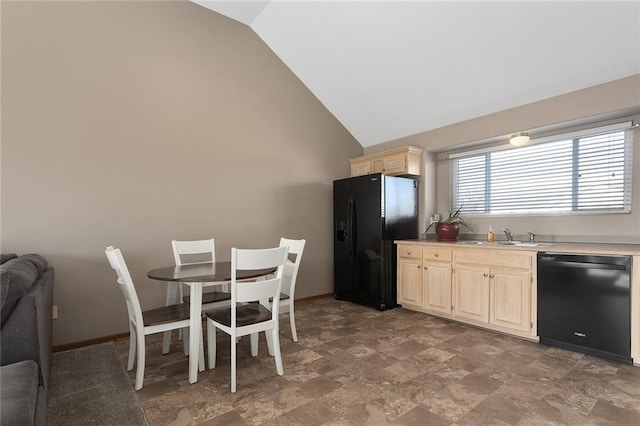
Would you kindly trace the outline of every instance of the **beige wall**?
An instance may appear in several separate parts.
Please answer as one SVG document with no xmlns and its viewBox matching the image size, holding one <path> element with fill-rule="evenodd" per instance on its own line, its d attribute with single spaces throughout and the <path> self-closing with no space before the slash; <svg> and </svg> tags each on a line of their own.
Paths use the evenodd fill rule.
<svg viewBox="0 0 640 426">
<path fill-rule="evenodd" d="M 425 229 L 428 216 L 434 213 L 446 214 L 450 207 L 449 161 L 435 161 L 436 153 L 478 141 L 490 143 L 506 142 L 509 134 L 520 131 L 530 131 L 534 137 L 585 126 L 589 123 L 606 123 L 617 117 L 632 117 L 635 123 L 640 122 L 640 74 L 586 89 L 429 131 L 365 149 L 366 154 L 407 145 L 422 147 L 431 155 L 425 156 L 427 168 L 435 168 L 435 193 L 428 190 L 434 185 L 427 180 L 434 178 L 434 173 L 422 178 L 422 197 L 425 208 L 421 210 L 421 230 Z M 523 238 L 528 230 L 538 234 L 540 239 L 563 241 L 604 241 L 630 243 L 640 243 L 640 131 L 636 130 L 634 141 L 633 201 L 632 214 L 589 215 L 473 218 L 469 220 L 479 237 L 485 234 L 490 224 L 499 239 L 503 237 L 499 230 L 508 226 L 518 238 Z"/>
<path fill-rule="evenodd" d="M 172 263 L 171 239 L 216 238 L 217 258 L 228 261 L 231 247 L 263 247 L 277 245 L 280 236 L 308 239 L 299 277 L 298 298 L 333 292 L 332 264 L 332 180 L 349 176 L 349 158 L 362 155 L 363 149 L 250 28 L 188 2 L 2 2 L 2 200 L 1 233 L 2 252 L 41 252 L 55 268 L 54 302 L 59 308 L 59 319 L 54 322 L 54 344 L 65 344 L 127 331 L 126 310 L 103 251 L 110 244 L 121 248 L 136 283 L 144 309 L 164 303 L 164 285 L 146 278 L 147 270 Z"/>
</svg>

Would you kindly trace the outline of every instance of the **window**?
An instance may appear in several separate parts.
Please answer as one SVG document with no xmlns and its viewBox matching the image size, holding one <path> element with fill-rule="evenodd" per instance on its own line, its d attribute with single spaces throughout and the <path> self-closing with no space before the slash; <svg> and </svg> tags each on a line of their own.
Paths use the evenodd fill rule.
<svg viewBox="0 0 640 426">
<path fill-rule="evenodd" d="M 619 125 L 579 132 L 573 135 L 560 135 L 523 147 L 510 149 L 498 148 L 459 154 L 452 162 L 451 175 L 452 211 L 462 205 L 465 214 L 489 215 L 570 213 L 575 212 L 631 212 L 631 132 L 624 131 L 630 124 Z"/>
</svg>

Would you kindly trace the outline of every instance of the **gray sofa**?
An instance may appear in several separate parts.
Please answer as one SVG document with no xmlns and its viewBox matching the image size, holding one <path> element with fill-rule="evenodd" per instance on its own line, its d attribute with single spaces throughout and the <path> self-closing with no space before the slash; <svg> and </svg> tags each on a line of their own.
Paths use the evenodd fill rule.
<svg viewBox="0 0 640 426">
<path fill-rule="evenodd" d="M 12 254 L 2 254 L 0 258 L 0 313 L 1 317 L 0 334 L 0 425 L 46 425 L 46 410 L 52 354 L 52 326 L 53 270 L 42 256 L 31 254 L 19 256 Z"/>
</svg>

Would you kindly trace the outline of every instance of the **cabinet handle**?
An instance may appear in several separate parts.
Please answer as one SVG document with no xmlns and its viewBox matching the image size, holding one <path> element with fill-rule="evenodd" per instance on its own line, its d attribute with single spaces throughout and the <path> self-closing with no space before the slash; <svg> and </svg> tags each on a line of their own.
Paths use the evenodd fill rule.
<svg viewBox="0 0 640 426">
<path fill-rule="evenodd" d="M 438 258 L 436 257 L 439 257 L 439 255 L 440 254 L 436 253 L 435 252 L 434 257 Z"/>
<path fill-rule="evenodd" d="M 426 266 L 424 266 L 423 269 L 426 270 L 429 268 Z"/>
<path fill-rule="evenodd" d="M 410 255 L 413 253 L 411 251 L 407 251 L 407 254 Z"/>
<path fill-rule="evenodd" d="M 422 267 L 419 265 L 417 265 L 417 268 L 419 269 Z"/>
<path fill-rule="evenodd" d="M 489 274 L 485 273 L 484 272 L 483 277 L 487 277 L 488 275 Z"/>
<path fill-rule="evenodd" d="M 490 274 L 489 276 L 490 278 L 494 278 L 494 274 Z"/>
</svg>

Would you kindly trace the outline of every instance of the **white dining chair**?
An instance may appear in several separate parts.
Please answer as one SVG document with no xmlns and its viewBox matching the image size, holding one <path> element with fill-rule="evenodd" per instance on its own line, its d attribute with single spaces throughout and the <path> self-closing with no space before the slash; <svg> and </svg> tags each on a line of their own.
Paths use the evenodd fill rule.
<svg viewBox="0 0 640 426">
<path fill-rule="evenodd" d="M 176 265 L 181 265 L 203 263 L 216 261 L 215 252 L 215 239 L 209 239 L 207 240 L 201 240 L 183 241 L 173 240 L 172 245 L 174 260 Z M 221 291 L 217 290 L 213 291 L 203 292 L 202 304 L 204 309 L 211 309 L 220 306 L 219 302 L 230 301 L 230 293 L 227 291 Z M 191 255 L 207 255 L 204 260 L 185 262 L 182 256 L 189 256 Z M 224 282 L 217 282 L 215 283 L 206 283 L 204 287 L 211 286 L 222 287 L 223 290 L 228 290 L 228 283 Z M 183 302 L 188 303 L 190 299 L 188 295 L 185 296 L 181 285 L 180 290 L 180 296 Z"/>
<path fill-rule="evenodd" d="M 295 319 L 294 300 L 297 277 L 306 241 L 305 239 L 297 240 L 281 238 L 279 245 L 281 247 L 288 247 L 288 251 L 289 255 L 295 254 L 294 261 L 287 259 L 284 270 L 282 288 L 279 301 L 280 307 L 280 313 L 289 313 L 290 324 L 293 342 L 298 341 Z"/>
<path fill-rule="evenodd" d="M 215 262 L 215 241 L 213 238 L 204 240 L 172 240 L 172 249 L 176 266 L 209 262 Z M 216 290 L 203 292 L 202 297 L 202 310 L 211 309 L 231 304 L 231 294 L 226 291 L 218 291 L 216 287 Z M 178 300 L 188 304 L 190 303 L 190 295 L 185 295 L 183 283 L 178 283 L 177 294 Z M 179 332 L 179 338 L 184 340 L 184 350 L 186 356 L 188 353 L 188 333 Z M 168 350 L 170 343 L 170 331 L 164 334 L 163 343 L 163 351 Z M 202 287 L 217 286 L 223 286 L 225 290 L 227 289 L 229 283 L 205 283 Z M 168 288 L 168 300 L 172 297 L 170 294 L 172 290 Z"/>
<path fill-rule="evenodd" d="M 270 355 L 275 356 L 276 369 L 279 376 L 284 374 L 279 342 L 279 300 L 282 284 L 283 271 L 288 251 L 287 246 L 268 249 L 239 249 L 233 248 L 231 254 L 231 306 L 207 311 L 208 364 L 210 369 L 215 368 L 216 362 L 216 329 L 220 330 L 230 335 L 231 353 L 231 392 L 236 392 L 236 381 L 237 349 L 238 337 L 250 335 L 251 352 L 252 356 L 257 356 L 258 350 L 258 333 L 264 331 L 266 336 Z M 277 267 L 275 274 L 259 281 L 237 281 L 237 270 L 254 270 L 265 269 Z M 271 310 L 269 302 L 270 297 L 274 302 Z"/>
<path fill-rule="evenodd" d="M 109 245 L 104 251 L 112 268 L 116 273 L 119 287 L 125 299 L 129 318 L 130 342 L 127 370 L 132 370 L 135 362 L 137 366 L 135 384 L 135 389 L 140 390 L 143 386 L 146 350 L 145 345 L 145 336 L 147 335 L 179 329 L 188 328 L 190 320 L 190 313 L 188 305 L 182 303 L 145 311 L 142 311 L 132 278 L 120 250 Z M 199 358 L 199 370 L 204 371 L 204 347 L 201 333 L 201 338 Z"/>
</svg>

